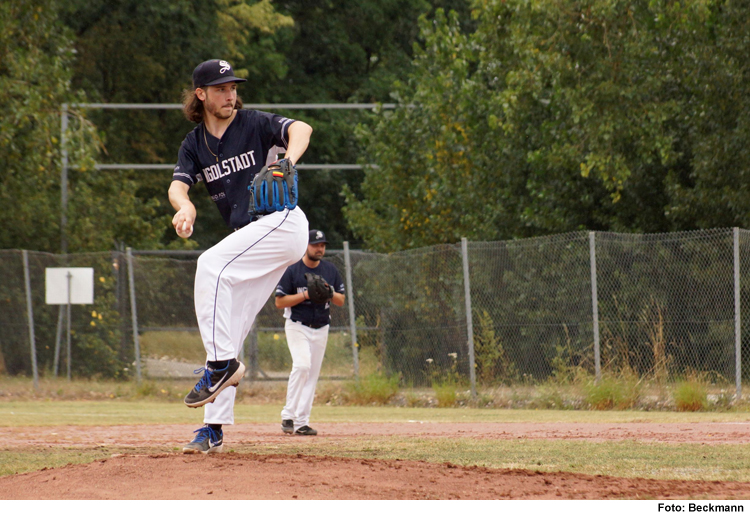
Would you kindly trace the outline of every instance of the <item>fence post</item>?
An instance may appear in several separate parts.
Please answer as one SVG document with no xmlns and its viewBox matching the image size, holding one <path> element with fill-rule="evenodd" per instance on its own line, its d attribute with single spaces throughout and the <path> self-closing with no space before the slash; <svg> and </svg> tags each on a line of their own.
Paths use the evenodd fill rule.
<svg viewBox="0 0 750 528">
<path fill-rule="evenodd" d="M 591 288 L 593 323 L 595 366 L 595 377 L 597 383 L 601 378 L 601 366 L 600 345 L 599 324 L 598 299 L 596 256 L 595 232 L 589 232 L 590 258 L 590 266 Z"/>
<path fill-rule="evenodd" d="M 67 292 L 66 315 L 67 334 L 66 345 L 67 381 L 71 382 L 72 376 L 72 341 L 71 334 L 72 336 L 71 327 L 72 323 L 71 312 L 71 282 L 72 274 L 68 270 L 66 281 L 67 279 Z"/>
<path fill-rule="evenodd" d="M 735 342 L 735 371 L 736 397 L 738 401 L 741 396 L 741 302 L 740 279 L 740 263 L 739 240 L 739 228 L 734 227 L 733 232 L 734 292 Z"/>
<path fill-rule="evenodd" d="M 132 251 L 128 246 L 126 252 L 127 256 L 128 274 L 130 299 L 133 336 L 136 368 L 136 379 L 139 384 L 141 381 L 141 367 L 140 350 L 138 330 L 135 290 L 133 266 Z"/>
<path fill-rule="evenodd" d="M 59 373 L 59 364 L 61 345 L 62 331 L 63 327 L 64 315 L 65 306 L 60 304 L 58 312 L 58 319 L 56 331 L 55 348 L 53 360 L 53 369 L 54 377 L 57 377 Z"/>
<path fill-rule="evenodd" d="M 116 307 L 117 313 L 121 314 L 120 320 L 120 345 L 119 356 L 120 360 L 124 362 L 128 360 L 130 356 L 127 337 L 127 331 L 128 323 L 124 316 L 127 312 L 127 305 L 128 301 L 126 293 L 127 281 L 127 265 L 125 255 L 126 250 L 124 242 L 118 241 L 116 244 L 116 249 L 113 253 L 112 265 L 116 291 Z"/>
<path fill-rule="evenodd" d="M 466 238 L 462 236 L 461 243 L 462 249 L 463 271 L 465 300 L 468 346 L 469 366 L 471 397 L 476 398 L 476 388 L 475 357 L 472 315 L 469 274 L 468 247 L 468 243 Z"/>
<path fill-rule="evenodd" d="M 66 134 L 68 126 L 68 104 L 66 103 L 61 105 L 61 153 L 62 157 L 61 170 L 61 217 L 60 221 L 61 237 L 61 253 L 66 254 L 68 249 L 67 236 L 67 218 L 68 196 L 68 171 L 69 165 L 68 154 L 66 144 Z"/>
<path fill-rule="evenodd" d="M 247 352 L 247 365 L 249 372 L 249 379 L 254 380 L 257 378 L 259 369 L 258 360 L 258 344 L 257 323 L 257 319 L 253 324 L 246 340 Z"/>
<path fill-rule="evenodd" d="M 25 289 L 27 305 L 27 313 L 30 342 L 30 348 L 34 388 L 38 390 L 39 386 L 37 362 L 37 354 L 35 342 L 35 334 L 30 279 L 28 255 L 28 250 L 22 250 L 24 271 Z"/>
<path fill-rule="evenodd" d="M 348 301 L 350 329 L 351 336 L 354 373 L 355 379 L 359 379 L 359 362 L 358 353 L 356 321 L 354 303 L 354 292 L 352 284 L 352 271 L 350 254 L 348 241 L 344 241 L 345 270 L 346 280 L 346 290 Z"/>
</svg>

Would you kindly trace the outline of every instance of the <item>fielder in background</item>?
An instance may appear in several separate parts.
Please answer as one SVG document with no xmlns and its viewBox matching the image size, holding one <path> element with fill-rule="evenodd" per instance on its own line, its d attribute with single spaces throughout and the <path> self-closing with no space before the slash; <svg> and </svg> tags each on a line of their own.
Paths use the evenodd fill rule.
<svg viewBox="0 0 750 528">
<path fill-rule="evenodd" d="M 309 227 L 305 214 L 296 206 L 298 195 L 295 165 L 307 148 L 312 129 L 308 124 L 273 114 L 243 109 L 236 85 L 246 81 L 235 76 L 229 63 L 222 60 L 209 60 L 198 65 L 193 72 L 193 89 L 183 93 L 183 111 L 188 119 L 198 124 L 186 137 L 181 146 L 169 191 L 169 199 L 176 211 L 172 221 L 178 235 L 184 238 L 191 236 L 196 218 L 196 210 L 187 193 L 201 180 L 232 233 L 199 256 L 195 278 L 194 297 L 196 314 L 207 359 L 205 367 L 197 370 L 202 377 L 184 400 L 188 407 L 204 407 L 204 426 L 197 430 L 195 439 L 182 448 L 185 453 L 216 453 L 223 449 L 223 425 L 234 424 L 233 410 L 237 386 L 246 368 L 238 359 L 244 340 L 257 316 L 288 266 L 298 261 L 305 251 Z M 278 161 L 278 154 L 284 152 L 284 159 Z"/>
<path fill-rule="evenodd" d="M 325 254 L 327 241 L 324 232 L 317 230 L 310 230 L 307 251 L 300 261 L 288 268 L 283 275 L 276 289 L 276 307 L 284 309 L 286 339 L 292 356 L 293 365 L 288 384 L 286 404 L 281 413 L 283 432 L 288 434 L 307 435 L 316 435 L 317 431 L 309 426 L 309 421 L 317 384 L 328 339 L 330 319 L 330 303 L 343 307 L 345 300 L 345 290 L 344 283 L 337 269 L 332 263 L 321 260 Z"/>
</svg>

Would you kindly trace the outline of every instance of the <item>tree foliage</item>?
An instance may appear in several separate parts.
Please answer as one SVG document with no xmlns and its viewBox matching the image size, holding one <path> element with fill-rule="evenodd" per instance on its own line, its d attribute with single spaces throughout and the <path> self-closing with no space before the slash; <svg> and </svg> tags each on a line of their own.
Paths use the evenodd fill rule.
<svg viewBox="0 0 750 528">
<path fill-rule="evenodd" d="M 400 102 L 398 110 L 385 112 L 281 111 L 312 124 L 316 131 L 304 163 L 367 163 L 379 167 L 368 171 L 309 171 L 302 173 L 302 204 L 312 225 L 325 229 L 335 245 L 344 239 L 385 251 L 456 241 L 463 236 L 479 239 L 513 238 L 585 229 L 647 232 L 750 225 L 747 140 L 749 135 L 748 0 L 691 0 L 680 3 L 664 0 L 405 0 L 332 2 L 319 0 L 185 0 L 145 3 L 132 0 L 16 0 L 2 4 L 0 75 L 7 111 L 0 121 L 0 140 L 8 166 L 0 181 L 0 201 L 18 222 L 0 235 L 0 247 L 59 248 L 60 105 L 85 101 L 156 103 L 177 103 L 195 65 L 209 58 L 226 57 L 251 81 L 240 87 L 246 103 L 339 102 Z M 69 244 L 73 251 L 110 248 L 115 240 L 136 247 L 209 247 L 227 232 L 212 202 L 199 189 L 193 193 L 200 217 L 192 240 L 177 239 L 170 227 L 171 207 L 166 200 L 169 171 L 75 172 L 71 171 Z M 72 107 L 68 144 L 72 165 L 89 169 L 93 163 L 173 163 L 182 138 L 193 126 L 176 111 L 105 111 Z"/>
<path fill-rule="evenodd" d="M 61 117 L 61 104 L 83 101 L 83 94 L 71 90 L 71 66 L 74 56 L 73 42 L 69 31 L 58 21 L 56 4 L 50 0 L 35 0 L 30 2 L 11 2 L 0 5 L 0 103 L 6 110 L 0 117 L 0 148 L 3 152 L 4 165 L 0 181 L 0 207 L 6 220 L 0 238 L 0 247 L 57 251 L 60 246 L 61 201 L 60 190 L 62 154 Z M 111 245 L 112 226 L 97 224 L 111 219 L 102 195 L 93 192 L 91 183 L 85 175 L 75 182 L 75 204 L 69 213 L 71 233 L 75 246 L 82 250 Z M 98 139 L 92 124 L 72 108 L 70 126 L 65 140 L 71 166 L 90 169 Z"/>
<path fill-rule="evenodd" d="M 379 167 L 367 174 L 360 197 L 349 191 L 346 215 L 353 229 L 371 247 L 385 250 L 456 241 L 462 236 L 484 239 L 518 237 L 582 229 L 630 231 L 661 231 L 747 224 L 745 150 L 741 146 L 747 131 L 748 67 L 741 57 L 747 55 L 747 2 L 694 0 L 680 4 L 666 1 L 571 0 L 495 1 L 473 2 L 477 30 L 465 35 L 456 17 L 442 14 L 422 21 L 423 46 L 419 51 L 407 83 L 397 87 L 403 108 L 386 114 L 372 130 L 363 131 L 368 160 Z M 406 155 L 395 148 L 397 138 L 408 138 L 413 144 Z"/>
<path fill-rule="evenodd" d="M 77 59 L 73 64 L 73 84 L 86 92 L 92 100 L 108 103 L 175 103 L 180 101 L 182 90 L 191 86 L 191 74 L 197 63 L 219 56 L 236 62 L 254 57 L 253 38 L 292 24 L 291 18 L 276 13 L 268 0 L 251 3 L 235 0 L 158 2 L 61 0 L 65 22 L 74 31 Z M 156 248 L 170 245 L 192 248 L 197 246 L 195 239 L 208 245 L 224 237 L 227 230 L 205 192 L 193 193 L 200 217 L 194 239 L 184 242 L 176 237 L 171 226 L 172 209 L 165 194 L 172 176 L 168 171 L 117 171 L 91 175 L 102 188 L 114 181 L 128 182 L 127 188 L 113 198 L 112 209 L 119 209 L 124 200 L 136 203 L 139 211 L 126 217 L 136 229 L 119 229 L 114 235 L 116 239 L 138 248 Z M 88 114 L 102 134 L 106 150 L 98 156 L 102 163 L 173 163 L 183 137 L 194 125 L 186 121 L 180 112 L 167 110 L 113 111 L 90 110 Z M 253 72 L 239 64 L 236 72 L 242 76 Z"/>
<path fill-rule="evenodd" d="M 471 136 L 476 132 L 477 106 L 465 92 L 472 87 L 466 80 L 475 66 L 476 52 L 467 36 L 461 32 L 455 16 L 449 20 L 439 11 L 434 23 L 422 18 L 421 32 L 425 47 L 418 49 L 414 62 L 414 71 L 407 83 L 396 83 L 396 97 L 400 106 L 394 111 L 385 112 L 373 128 L 360 127 L 359 134 L 368 145 L 367 160 L 379 167 L 369 170 L 362 186 L 363 200 L 359 201 L 351 190 L 347 190 L 348 203 L 345 213 L 355 233 L 363 238 L 368 246 L 387 251 L 423 246 L 458 239 L 468 229 L 475 229 L 477 235 L 481 233 L 486 217 L 503 214 L 499 209 L 482 210 L 481 202 L 492 190 L 492 182 L 480 171 L 475 158 L 476 146 Z"/>
<path fill-rule="evenodd" d="M 419 14 L 431 11 L 433 5 L 450 5 L 469 17 L 466 0 L 390 0 L 383 2 L 356 0 L 348 2 L 245 0 L 181 0 L 174 2 L 143 3 L 132 0 L 61 0 L 64 22 L 73 30 L 76 50 L 73 83 L 95 101 L 130 103 L 176 103 L 183 89 L 189 88 L 191 71 L 200 61 L 219 57 L 231 60 L 237 73 L 250 79 L 238 88 L 247 106 L 257 103 L 362 102 L 388 100 L 391 84 L 411 68 L 412 43 L 418 34 L 416 20 Z M 176 111 L 89 110 L 88 117 L 97 125 L 107 149 L 98 156 L 102 163 L 173 163 L 182 138 L 193 126 Z M 144 216 L 145 221 L 162 229 L 158 237 L 127 237 L 122 240 L 138 247 L 207 247 L 219 241 L 227 231 L 209 198 L 199 189 L 192 193 L 200 216 L 193 237 L 187 241 L 176 238 L 169 221 L 172 211 L 165 194 L 171 175 L 167 172 L 121 171 L 110 177 L 134 182 L 136 199 L 153 210 Z M 345 182 L 357 190 L 363 173 L 356 171 L 310 171 L 301 173 L 302 194 L 300 203 L 312 225 L 323 228 L 334 244 L 353 237 L 340 211 L 344 203 L 340 190 Z M 356 163 L 360 149 L 353 132 L 355 124 L 366 118 L 367 112 L 279 110 L 287 116 L 308 121 L 316 131 L 303 163 Z"/>
</svg>

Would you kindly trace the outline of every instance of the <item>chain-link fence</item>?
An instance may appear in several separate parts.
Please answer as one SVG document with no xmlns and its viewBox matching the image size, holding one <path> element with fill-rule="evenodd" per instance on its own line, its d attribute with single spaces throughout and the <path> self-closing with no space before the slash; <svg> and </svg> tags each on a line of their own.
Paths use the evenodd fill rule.
<svg viewBox="0 0 750 528">
<path fill-rule="evenodd" d="M 747 360 L 740 368 L 741 351 L 750 334 L 739 302 L 750 294 L 750 231 L 718 229 L 694 232 L 648 235 L 578 232 L 523 240 L 443 245 L 389 254 L 330 249 L 327 255 L 347 280 L 347 305 L 332 308 L 331 334 L 321 377 L 347 379 L 377 372 L 400 376 L 403 386 L 428 386 L 437 380 L 474 380 L 482 386 L 542 382 L 563 372 L 584 372 L 597 377 L 626 372 L 661 384 L 695 375 L 738 388 L 750 373 Z M 132 259 L 124 252 L 60 255 L 10 250 L 0 252 L 4 273 L 0 278 L 0 368 L 11 374 L 33 374 L 35 357 L 40 375 L 188 377 L 206 360 L 193 308 L 193 281 L 198 252 L 132 252 Z M 250 378 L 285 379 L 292 366 L 286 345 L 281 314 L 270 297 L 247 340 L 243 354 Z M 93 267 L 95 271 L 95 304 L 71 306 L 70 337 L 67 331 L 66 307 L 45 304 L 45 271 L 49 267 Z"/>
<path fill-rule="evenodd" d="M 0 254 L 0 264 L 4 272 L 0 275 L 0 368 L 10 374 L 32 374 L 35 361 L 41 375 L 82 376 L 101 376 L 115 378 L 129 378 L 133 372 L 133 339 L 127 287 L 127 265 L 122 252 L 60 255 L 16 250 L 2 250 Z M 71 305 L 69 325 L 67 317 L 67 306 L 46 304 L 46 268 L 94 268 L 94 305 Z"/>
</svg>

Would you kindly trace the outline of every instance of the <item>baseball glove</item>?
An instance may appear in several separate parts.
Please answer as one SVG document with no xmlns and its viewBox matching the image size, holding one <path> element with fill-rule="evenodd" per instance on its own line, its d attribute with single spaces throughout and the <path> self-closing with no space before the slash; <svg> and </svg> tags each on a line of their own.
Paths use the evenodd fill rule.
<svg viewBox="0 0 750 528">
<path fill-rule="evenodd" d="M 309 300 L 315 303 L 322 304 L 327 303 L 333 296 L 334 288 L 325 281 L 320 275 L 308 273 L 305 273 L 304 276 L 307 282 L 307 289 Z"/>
<path fill-rule="evenodd" d="M 249 211 L 251 215 L 266 214 L 286 209 L 294 209 L 298 202 L 298 178 L 297 171 L 287 159 L 283 159 L 266 166 L 257 174 L 248 188 L 250 192 L 250 198 Z"/>
</svg>

